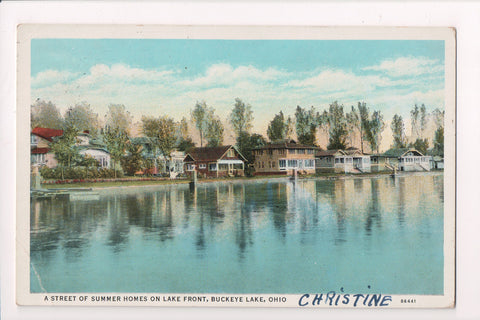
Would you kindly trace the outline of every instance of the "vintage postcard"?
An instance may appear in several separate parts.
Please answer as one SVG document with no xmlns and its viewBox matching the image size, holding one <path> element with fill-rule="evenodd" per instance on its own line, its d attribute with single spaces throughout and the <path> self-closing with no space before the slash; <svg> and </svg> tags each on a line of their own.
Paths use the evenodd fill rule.
<svg viewBox="0 0 480 320">
<path fill-rule="evenodd" d="M 290 307 L 303 308 L 447 308 L 455 306 L 455 30 L 450 28 L 373 28 L 97 25 L 22 25 L 18 26 L 17 182 L 17 303 L 21 305 Z"/>
</svg>

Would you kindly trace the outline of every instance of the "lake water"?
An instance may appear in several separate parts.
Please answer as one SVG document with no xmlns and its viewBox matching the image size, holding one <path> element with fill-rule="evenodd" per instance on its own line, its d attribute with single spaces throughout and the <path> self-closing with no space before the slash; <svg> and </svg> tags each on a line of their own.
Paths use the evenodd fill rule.
<svg viewBox="0 0 480 320">
<path fill-rule="evenodd" d="M 100 191 L 100 200 L 87 201 L 51 200 L 31 200 L 31 292 L 113 292 L 188 293 L 310 293 L 334 291 L 394 294 L 443 294 L 443 174 L 426 173 L 396 177 L 356 178 L 341 180 L 300 180 L 295 183 L 286 179 L 202 183 L 193 193 L 187 185 L 171 185 L 152 187 L 119 188 Z"/>
</svg>

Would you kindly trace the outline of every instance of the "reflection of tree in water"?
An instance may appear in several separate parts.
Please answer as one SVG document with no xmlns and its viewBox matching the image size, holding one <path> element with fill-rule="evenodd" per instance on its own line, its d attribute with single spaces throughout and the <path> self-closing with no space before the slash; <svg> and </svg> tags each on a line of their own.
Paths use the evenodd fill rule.
<svg viewBox="0 0 480 320">
<path fill-rule="evenodd" d="M 98 221 L 102 211 L 97 202 L 85 201 L 71 201 L 65 198 L 58 198 L 56 199 L 33 199 L 31 203 L 31 236 L 30 241 L 32 258 L 37 256 L 44 261 L 49 261 L 53 256 L 52 252 L 59 247 L 64 249 L 66 259 L 70 260 L 79 258 L 88 244 L 92 233 L 96 231 Z"/>
<path fill-rule="evenodd" d="M 123 244 L 127 242 L 130 229 L 129 223 L 126 219 L 123 211 L 124 207 L 124 204 L 117 195 L 113 195 L 107 199 L 108 232 L 107 237 L 107 245 L 112 247 L 114 252 L 118 252 L 122 250 Z M 127 201 L 130 199 L 127 197 Z"/>
<path fill-rule="evenodd" d="M 287 224 L 288 202 L 287 187 L 286 183 L 271 183 L 268 194 L 268 202 L 267 207 L 271 208 L 272 215 L 273 225 L 275 229 L 280 236 L 283 241 L 287 240 L 286 239 L 287 231 Z M 262 194 L 259 191 L 258 194 Z"/>
<path fill-rule="evenodd" d="M 379 179 L 370 179 L 371 187 L 371 199 L 368 203 L 366 213 L 367 215 L 365 225 L 365 231 L 367 236 L 370 236 L 372 233 L 372 227 L 381 228 L 381 219 L 379 199 Z"/>
<path fill-rule="evenodd" d="M 243 260 L 245 257 L 245 253 L 248 247 L 253 245 L 254 241 L 253 239 L 252 220 L 251 214 L 255 207 L 255 203 L 246 199 L 246 192 L 245 185 L 240 185 L 233 188 L 233 192 L 236 198 L 235 207 L 234 206 L 235 219 L 236 219 L 234 224 L 235 230 L 235 241 L 239 249 L 238 254 L 239 260 Z M 240 216 L 237 215 L 236 212 L 240 212 Z"/>
<path fill-rule="evenodd" d="M 398 195 L 397 214 L 397 218 L 399 226 L 399 227 L 403 227 L 403 226 L 405 222 L 405 205 L 406 197 L 405 182 L 406 184 L 405 178 L 391 178 L 394 179 L 395 184 L 398 188 Z"/>
</svg>

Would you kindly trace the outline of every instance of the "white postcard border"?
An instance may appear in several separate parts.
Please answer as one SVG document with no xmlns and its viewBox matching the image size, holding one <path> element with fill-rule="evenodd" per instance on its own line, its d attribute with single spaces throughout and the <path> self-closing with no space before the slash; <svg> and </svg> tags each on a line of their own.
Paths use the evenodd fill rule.
<svg viewBox="0 0 480 320">
<path fill-rule="evenodd" d="M 445 40 L 445 159 L 444 246 L 445 259 L 444 270 L 444 296 L 394 295 L 386 307 L 403 308 L 445 308 L 454 306 L 455 296 L 455 206 L 456 156 L 455 141 L 456 137 L 455 78 L 455 30 L 451 28 L 413 27 L 404 28 L 384 27 L 300 27 L 278 26 L 270 27 L 250 26 L 149 26 L 115 25 L 20 25 L 18 37 L 18 81 L 17 122 L 17 202 L 16 273 L 17 291 L 17 303 L 21 305 L 96 305 L 109 306 L 120 305 L 116 302 L 93 302 L 87 300 L 95 296 L 121 296 L 121 306 L 196 306 L 239 307 L 243 304 L 183 302 L 177 303 L 156 301 L 157 297 L 169 296 L 166 294 L 117 293 L 105 294 L 30 294 L 29 223 L 29 202 L 24 199 L 29 193 L 29 125 L 30 87 L 30 64 L 25 62 L 30 60 L 30 38 L 44 38 L 159 38 L 222 39 L 226 37 L 230 39 L 298 39 L 300 34 L 302 39 L 371 39 L 386 40 L 392 39 L 437 40 Z M 268 303 L 251 303 L 245 302 L 244 306 L 267 307 L 298 307 L 303 295 L 284 295 L 286 302 L 268 302 L 268 298 L 280 295 L 262 295 Z M 182 300 L 189 296 L 202 296 L 234 297 L 246 299 L 253 295 L 201 294 L 170 294 L 177 296 Z M 50 301 L 47 296 L 69 296 L 76 301 Z M 124 301 L 131 296 L 145 296 L 147 301 Z M 317 307 L 354 307 L 349 305 L 333 305 L 321 302 Z M 401 299 L 418 299 L 417 304 L 400 304 Z M 86 302 L 80 301 L 82 296 L 87 296 Z M 320 292 L 317 294 L 328 294 L 328 292 Z M 307 293 L 313 295 L 318 293 Z"/>
</svg>

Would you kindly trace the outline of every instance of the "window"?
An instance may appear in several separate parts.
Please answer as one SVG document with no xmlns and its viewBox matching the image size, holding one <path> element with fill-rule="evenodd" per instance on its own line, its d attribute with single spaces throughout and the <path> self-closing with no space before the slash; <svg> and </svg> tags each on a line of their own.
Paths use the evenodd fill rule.
<svg viewBox="0 0 480 320">
<path fill-rule="evenodd" d="M 272 149 L 268 149 L 267 152 L 268 155 L 273 155 L 273 150 Z"/>
<path fill-rule="evenodd" d="M 297 149 L 297 154 L 305 154 L 305 149 Z"/>
<path fill-rule="evenodd" d="M 213 163 L 209 164 L 209 171 L 217 171 L 217 165 L 216 163 Z"/>
<path fill-rule="evenodd" d="M 309 169 L 314 168 L 315 164 L 315 163 L 314 159 L 308 159 L 304 160 L 304 167 Z"/>
<path fill-rule="evenodd" d="M 201 163 L 200 165 L 199 163 L 199 169 L 206 169 L 206 164 L 205 163 Z"/>
<path fill-rule="evenodd" d="M 298 164 L 296 159 L 289 159 L 287 163 L 289 168 L 297 168 Z"/>
<path fill-rule="evenodd" d="M 36 136 L 32 134 L 31 137 L 31 144 L 36 144 L 37 142 L 37 137 Z"/>
<path fill-rule="evenodd" d="M 278 154 L 282 155 L 286 152 L 285 151 L 284 149 L 278 149 Z"/>
<path fill-rule="evenodd" d="M 271 162 L 272 168 L 275 168 L 275 161 L 273 161 Z"/>
<path fill-rule="evenodd" d="M 307 154 L 313 154 L 314 152 L 314 150 L 312 149 L 307 149 Z"/>
<path fill-rule="evenodd" d="M 234 157 L 235 155 L 234 150 L 233 149 L 229 149 L 227 153 L 227 157 Z"/>
<path fill-rule="evenodd" d="M 263 155 L 263 150 L 258 150 L 258 155 Z"/>
<path fill-rule="evenodd" d="M 283 160 L 279 160 L 279 168 L 284 170 L 286 167 L 286 160 L 282 159 Z"/>
<path fill-rule="evenodd" d="M 294 149 L 290 149 L 288 150 L 289 154 L 295 154 L 296 152 L 296 150 Z"/>
<path fill-rule="evenodd" d="M 192 164 L 186 164 L 186 170 L 189 171 L 193 171 L 194 169 L 194 165 Z"/>
</svg>

